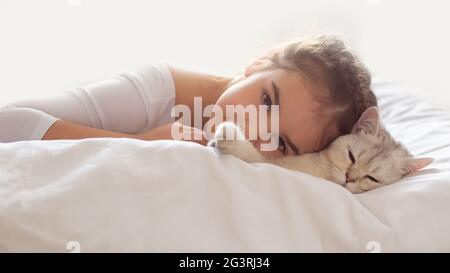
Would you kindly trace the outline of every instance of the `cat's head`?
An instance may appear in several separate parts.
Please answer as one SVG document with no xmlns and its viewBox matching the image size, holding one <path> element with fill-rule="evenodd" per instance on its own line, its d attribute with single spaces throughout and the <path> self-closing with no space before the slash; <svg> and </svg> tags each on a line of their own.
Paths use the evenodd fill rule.
<svg viewBox="0 0 450 273">
<path fill-rule="evenodd" d="M 433 158 L 414 158 L 402 144 L 394 140 L 391 136 L 381 124 L 378 109 L 375 107 L 369 107 L 361 116 L 353 127 L 351 134 L 346 135 L 339 138 L 330 145 L 330 152 L 329 156 L 345 176 L 345 182 L 342 183 L 344 187 L 354 193 L 359 193 L 393 183 L 398 181 L 403 177 L 418 170 L 423 168 L 432 162 Z"/>
</svg>

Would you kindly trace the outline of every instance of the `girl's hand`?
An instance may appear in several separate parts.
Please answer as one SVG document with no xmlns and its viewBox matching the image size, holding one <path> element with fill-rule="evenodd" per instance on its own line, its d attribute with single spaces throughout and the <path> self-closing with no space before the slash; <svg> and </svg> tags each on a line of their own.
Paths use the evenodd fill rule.
<svg viewBox="0 0 450 273">
<path fill-rule="evenodd" d="M 161 126 L 142 133 L 136 134 L 135 137 L 142 140 L 149 140 L 147 141 L 156 140 L 177 140 L 190 141 L 198 143 L 205 146 L 207 145 L 207 141 L 204 136 L 203 131 L 197 128 L 192 127 L 183 125 L 180 122 L 176 121 L 175 122 L 167 124 Z M 172 129 L 173 125 L 175 131 L 180 133 L 179 136 L 187 136 L 180 139 L 176 139 L 172 134 Z"/>
</svg>

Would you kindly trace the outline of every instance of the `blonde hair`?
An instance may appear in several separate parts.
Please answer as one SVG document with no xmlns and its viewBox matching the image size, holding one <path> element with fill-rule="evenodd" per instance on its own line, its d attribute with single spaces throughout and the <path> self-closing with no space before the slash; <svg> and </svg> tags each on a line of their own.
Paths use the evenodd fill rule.
<svg viewBox="0 0 450 273">
<path fill-rule="evenodd" d="M 353 125 L 367 108 L 371 106 L 377 106 L 377 100 L 371 89 L 371 78 L 370 73 L 357 57 L 347 48 L 342 40 L 336 36 L 330 35 L 319 35 L 285 42 L 273 48 L 249 66 L 253 72 L 280 68 L 299 73 L 307 78 L 309 82 L 326 90 L 325 94 L 319 91 L 316 97 L 321 103 L 321 114 L 329 114 L 331 118 L 325 128 L 334 128 L 338 133 L 333 135 L 332 130 L 325 130 L 324 134 L 321 139 L 321 146 L 326 147 L 338 136 L 350 133 Z"/>
</svg>

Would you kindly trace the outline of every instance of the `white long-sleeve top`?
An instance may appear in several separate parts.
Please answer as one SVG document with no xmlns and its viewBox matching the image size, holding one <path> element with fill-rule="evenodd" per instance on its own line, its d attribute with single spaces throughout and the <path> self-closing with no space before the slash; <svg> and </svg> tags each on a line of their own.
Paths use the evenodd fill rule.
<svg viewBox="0 0 450 273">
<path fill-rule="evenodd" d="M 173 79 L 166 63 L 158 63 L 141 67 L 129 72 L 119 74 L 109 79 L 78 87 L 63 92 L 53 97 L 37 99 L 27 99 L 14 102 L 0 108 L 0 142 L 8 142 L 30 140 L 40 140 L 54 122 L 60 119 L 95 128 L 126 133 L 138 133 L 169 122 L 174 121 L 170 114 L 175 101 L 175 87 Z"/>
</svg>

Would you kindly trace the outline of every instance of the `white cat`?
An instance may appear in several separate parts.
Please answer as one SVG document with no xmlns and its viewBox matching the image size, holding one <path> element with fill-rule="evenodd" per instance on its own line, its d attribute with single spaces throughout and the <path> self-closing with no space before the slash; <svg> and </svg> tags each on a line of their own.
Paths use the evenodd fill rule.
<svg viewBox="0 0 450 273">
<path fill-rule="evenodd" d="M 335 182 L 343 186 L 353 193 L 359 193 L 397 182 L 404 176 L 423 168 L 432 162 L 433 158 L 414 158 L 402 144 L 394 140 L 380 123 L 379 113 L 377 107 L 369 107 L 361 116 L 354 126 L 350 134 L 339 137 L 325 149 L 316 153 L 310 153 L 297 156 L 287 156 L 275 159 L 266 159 L 245 137 L 239 127 L 232 123 L 226 122 L 219 125 L 216 131 L 214 140 L 210 141 L 209 146 L 217 147 L 223 153 L 230 154 L 248 162 L 265 162 L 274 164 L 288 169 L 301 171 L 316 176 Z"/>
</svg>

